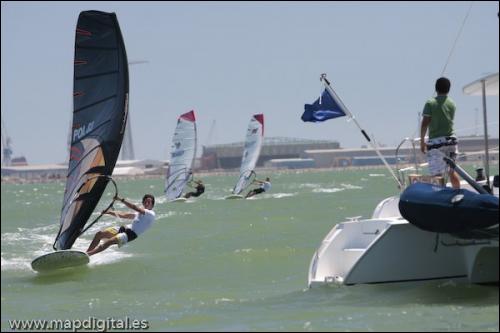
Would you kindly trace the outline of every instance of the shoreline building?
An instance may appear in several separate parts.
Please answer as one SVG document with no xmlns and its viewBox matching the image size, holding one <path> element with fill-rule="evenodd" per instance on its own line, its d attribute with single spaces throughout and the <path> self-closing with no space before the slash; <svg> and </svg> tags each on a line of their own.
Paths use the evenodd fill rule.
<svg viewBox="0 0 500 333">
<path fill-rule="evenodd" d="M 257 165 L 259 167 L 280 169 L 329 168 L 357 166 L 381 166 L 382 162 L 372 148 L 342 149 L 337 141 L 326 141 L 277 137 L 265 139 Z M 237 170 L 240 166 L 243 150 L 243 142 L 227 144 L 204 146 L 202 157 L 195 160 L 195 169 L 201 171 L 222 170 Z M 68 163 L 52 164 L 27 164 L 25 159 L 20 159 L 18 165 L 2 166 L 1 171 L 2 178 L 16 178 L 28 180 L 58 179 L 66 180 Z M 169 162 L 149 159 L 142 160 L 118 160 L 113 175 L 118 176 L 157 175 L 164 175 Z M 482 163 L 484 152 L 483 138 L 479 136 L 469 136 L 467 137 L 459 137 L 459 162 Z M 384 147 L 378 148 L 390 164 L 394 165 L 397 161 L 402 164 L 425 161 L 425 157 L 420 152 L 418 145 L 415 150 L 407 145 L 399 152 L 400 161 L 395 160 L 396 147 Z M 499 159 L 498 146 L 499 138 L 489 138 L 490 162 L 497 164 Z"/>
<path fill-rule="evenodd" d="M 60 163 L 58 164 L 48 164 L 16 165 L 7 166 L 1 168 L 1 177 L 17 178 L 27 180 L 66 180 L 68 169 L 68 163 Z M 168 161 L 162 161 L 150 159 L 145 159 L 143 160 L 127 160 L 117 161 L 116 166 L 113 172 L 113 176 L 127 176 L 150 175 L 163 175 L 168 164 Z"/>
<path fill-rule="evenodd" d="M 314 140 L 291 138 L 275 137 L 265 139 L 262 148 L 257 167 L 284 169 L 317 168 L 328 168 L 358 166 L 377 166 L 383 164 L 373 148 L 341 148 L 339 142 L 335 141 Z M 243 142 L 204 146 L 202 155 L 197 166 L 201 170 L 207 170 L 222 169 L 226 170 L 239 168 L 243 151 Z M 404 164 L 418 162 L 426 162 L 426 158 L 420 151 L 419 144 L 415 144 L 415 150 L 408 142 L 399 150 L 399 156 L 396 156 L 396 147 L 379 147 L 380 151 L 390 165 L 398 163 Z M 459 162 L 480 162 L 484 154 L 483 136 L 465 136 L 459 138 Z M 489 138 L 490 152 L 490 162 L 498 161 L 498 138 Z"/>
<path fill-rule="evenodd" d="M 257 163 L 257 167 L 263 167 L 266 162 L 271 160 L 288 159 L 298 159 L 304 151 L 311 149 L 340 149 L 340 144 L 336 141 L 316 140 L 281 137 L 271 137 L 269 138 L 264 138 L 259 158 Z M 213 145 L 207 146 L 203 146 L 199 165 L 201 170 L 224 169 L 236 169 L 240 167 L 243 152 L 244 142 L 236 142 L 234 143 Z"/>
</svg>

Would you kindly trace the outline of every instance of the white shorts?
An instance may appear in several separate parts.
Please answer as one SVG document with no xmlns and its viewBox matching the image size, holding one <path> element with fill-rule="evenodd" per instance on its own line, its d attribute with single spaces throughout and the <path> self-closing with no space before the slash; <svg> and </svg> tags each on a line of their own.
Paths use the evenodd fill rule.
<svg viewBox="0 0 500 333">
<path fill-rule="evenodd" d="M 114 238 L 118 241 L 117 242 L 118 247 L 122 247 L 124 245 L 128 242 L 128 237 L 126 233 L 124 232 L 118 232 L 120 231 L 119 227 L 110 227 L 104 230 L 109 232 L 114 235 L 113 236 L 112 238 Z"/>
<path fill-rule="evenodd" d="M 438 148 L 431 149 L 427 151 L 427 156 L 429 171 L 430 175 L 435 176 L 440 175 L 444 175 L 447 169 L 447 165 L 443 158 L 445 156 L 455 160 L 458 152 L 456 143 L 453 145 L 444 145 Z M 427 143 L 428 147 L 430 145 L 437 144 L 436 140 L 439 142 L 441 138 L 435 138 L 437 139 L 432 139 Z"/>
</svg>

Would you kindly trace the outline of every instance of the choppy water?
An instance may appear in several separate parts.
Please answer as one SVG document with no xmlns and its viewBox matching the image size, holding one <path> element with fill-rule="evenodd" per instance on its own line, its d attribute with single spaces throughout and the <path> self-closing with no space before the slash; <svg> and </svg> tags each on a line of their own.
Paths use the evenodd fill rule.
<svg viewBox="0 0 500 333">
<path fill-rule="evenodd" d="M 39 276 L 29 268 L 33 258 L 49 251 L 57 231 L 64 184 L 1 185 L 1 331 L 10 330 L 9 320 L 32 319 L 86 319 L 90 317 L 147 320 L 152 330 L 198 330 L 247 331 L 251 330 L 334 331 L 499 331 L 499 295 L 497 286 L 458 285 L 445 281 L 416 284 L 369 285 L 307 289 L 307 270 L 312 254 L 328 231 L 345 217 L 362 215 L 369 218 L 377 202 L 395 193 L 395 185 L 382 170 L 351 171 L 301 172 L 293 174 L 270 174 L 273 184 L 272 191 L 248 200 L 224 200 L 236 180 L 234 176 L 208 176 L 203 178 L 207 189 L 205 195 L 192 202 L 169 204 L 161 197 L 163 180 L 119 181 L 120 194 L 138 203 L 145 191 L 158 195 L 156 207 L 157 219 L 152 229 L 124 248 L 112 249 L 91 258 L 89 267 L 51 276 Z M 75 249 L 86 250 L 94 231 L 121 221 L 106 217 L 74 244 Z M 102 200 L 102 208 L 111 200 L 110 192 Z"/>
</svg>

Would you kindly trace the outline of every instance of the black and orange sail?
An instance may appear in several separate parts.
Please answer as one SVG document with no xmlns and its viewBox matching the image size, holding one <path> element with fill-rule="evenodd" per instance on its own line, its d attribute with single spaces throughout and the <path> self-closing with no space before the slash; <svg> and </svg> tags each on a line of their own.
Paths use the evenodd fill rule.
<svg viewBox="0 0 500 333">
<path fill-rule="evenodd" d="M 120 151 L 127 120 L 129 87 L 128 64 L 125 48 L 116 14 L 97 11 L 85 11 L 80 13 L 76 29 L 74 64 L 73 123 L 72 128 L 69 166 L 60 222 L 60 229 L 54 244 L 56 250 L 70 249 L 83 230 L 105 189 L 116 163 Z"/>
</svg>

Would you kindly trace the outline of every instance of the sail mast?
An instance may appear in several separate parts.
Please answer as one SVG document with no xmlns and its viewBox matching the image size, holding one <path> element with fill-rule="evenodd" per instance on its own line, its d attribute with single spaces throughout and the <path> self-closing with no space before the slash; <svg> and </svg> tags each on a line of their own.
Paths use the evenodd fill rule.
<svg viewBox="0 0 500 333">
<path fill-rule="evenodd" d="M 264 135 L 264 114 L 257 114 L 252 116 L 248 126 L 244 147 L 240 170 L 239 178 L 233 190 L 233 194 L 239 195 L 244 189 L 250 185 L 252 175 L 255 176 L 254 169 L 257 163 L 259 157 Z"/>
<path fill-rule="evenodd" d="M 172 141 L 169 166 L 167 171 L 165 185 L 165 195 L 169 201 L 177 199 L 181 196 L 186 185 L 192 176 L 192 172 L 196 155 L 197 138 L 196 121 L 194 110 L 183 114 L 178 118 L 176 127 Z"/>
<path fill-rule="evenodd" d="M 360 125 L 356 119 L 344 104 L 331 87 L 329 82 L 326 78 L 326 74 L 322 74 L 320 78 L 321 82 L 324 84 L 325 88 L 328 92 L 338 103 L 342 105 L 343 108 L 346 112 L 349 118 L 352 119 L 363 135 L 368 142 L 375 151 L 384 164 L 391 174 L 397 183 L 399 188 L 401 189 L 402 185 L 392 169 L 384 157 L 379 150 L 376 144 L 365 131 Z"/>
<path fill-rule="evenodd" d="M 483 117 L 484 138 L 485 154 L 484 165 L 485 169 L 486 179 L 488 187 L 490 187 L 489 170 L 489 153 L 488 130 L 487 113 L 486 96 L 499 96 L 499 72 L 492 74 L 488 75 L 463 87 L 463 92 L 467 95 L 482 95 Z"/>
</svg>

